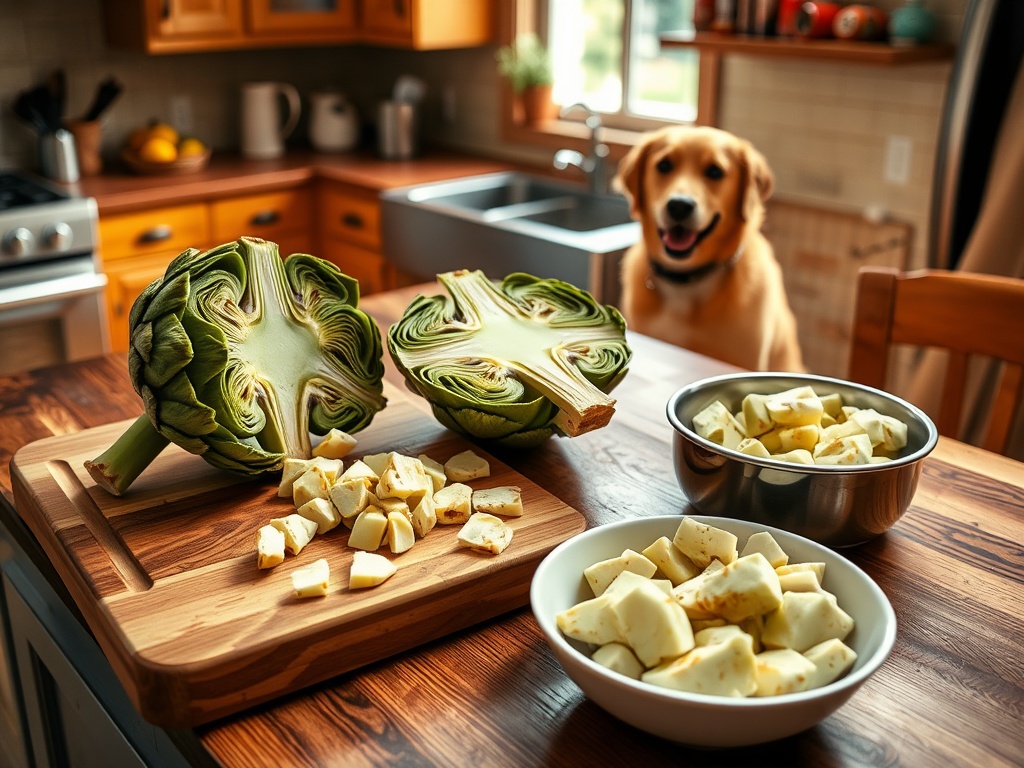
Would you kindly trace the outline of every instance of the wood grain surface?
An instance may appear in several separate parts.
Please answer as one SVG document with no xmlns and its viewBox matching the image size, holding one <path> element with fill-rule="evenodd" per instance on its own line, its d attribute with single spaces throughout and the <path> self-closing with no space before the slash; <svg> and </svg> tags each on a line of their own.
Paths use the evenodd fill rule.
<svg viewBox="0 0 1024 768">
<path fill-rule="evenodd" d="M 458 525 L 439 525 L 400 556 L 381 549 L 400 569 L 377 589 L 349 590 L 347 580 L 353 552 L 344 525 L 317 537 L 298 554 L 271 570 L 256 569 L 255 534 L 260 526 L 295 511 L 292 499 L 278 497 L 276 477 L 256 481 L 223 472 L 171 444 L 121 498 L 97 487 L 82 465 L 108 447 L 131 422 L 127 421 L 44 439 L 20 448 L 11 462 L 16 507 L 58 568 L 140 712 L 148 721 L 171 728 L 198 725 L 377 660 L 526 604 L 530 579 L 541 558 L 560 542 L 585 528 L 584 517 L 538 486 L 412 407 L 404 394 L 387 385 L 388 407 L 360 434 L 351 458 L 392 450 L 415 456 L 424 453 L 441 462 L 470 447 L 491 461 L 490 476 L 468 482 L 473 487 L 520 486 L 525 514 L 507 521 L 515 533 L 509 547 L 498 556 L 477 553 L 457 544 Z M 294 599 L 289 573 L 323 556 L 331 565 L 330 595 L 317 599 Z"/>
<path fill-rule="evenodd" d="M 899 626 L 892 656 L 846 705 L 814 729 L 773 744 L 734 750 L 696 750 L 649 736 L 618 721 L 596 706 L 568 679 L 549 650 L 529 609 L 518 609 L 215 722 L 174 734 L 196 763 L 243 768 L 269 766 L 704 766 L 722 768 L 774 765 L 850 768 L 862 766 L 963 766 L 1024 766 L 1024 675 L 1020 647 L 1024 631 L 1024 464 L 943 437 L 927 462 L 910 512 L 885 536 L 843 553 L 877 581 L 894 606 Z M 618 409 L 609 426 L 572 440 L 558 439 L 527 453 L 495 452 L 495 457 L 584 515 L 589 527 L 637 516 L 689 511 L 672 473 L 671 432 L 663 411 L 669 396 L 681 385 L 732 370 L 722 363 L 633 334 L 634 362 L 615 393 Z M 123 358 L 112 357 L 0 379 L 0 492 L 10 499 L 6 460 L 17 447 L 50 434 L 65 433 L 135 416 L 139 401 L 128 385 Z M 362 303 L 386 327 L 399 315 L 417 289 L 368 297 Z"/>
</svg>

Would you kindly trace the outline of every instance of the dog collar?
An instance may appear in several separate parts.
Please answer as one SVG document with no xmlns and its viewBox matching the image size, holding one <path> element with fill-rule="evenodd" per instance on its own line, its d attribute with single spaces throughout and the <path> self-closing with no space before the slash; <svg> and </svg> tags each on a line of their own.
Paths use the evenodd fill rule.
<svg viewBox="0 0 1024 768">
<path fill-rule="evenodd" d="M 649 266 L 653 274 L 670 282 L 682 284 L 686 284 L 698 282 L 711 274 L 720 268 L 725 269 L 731 268 L 741 257 L 743 250 L 741 246 L 730 259 L 724 262 L 713 262 L 691 270 L 679 271 L 668 269 L 653 259 L 649 258 Z M 653 284 L 648 281 L 648 288 L 653 289 Z"/>
</svg>

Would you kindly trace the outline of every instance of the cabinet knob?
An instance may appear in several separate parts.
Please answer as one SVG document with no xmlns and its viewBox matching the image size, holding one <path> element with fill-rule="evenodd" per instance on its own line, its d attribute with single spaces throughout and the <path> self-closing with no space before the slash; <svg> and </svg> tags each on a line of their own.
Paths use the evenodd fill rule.
<svg viewBox="0 0 1024 768">
<path fill-rule="evenodd" d="M 250 220 L 250 224 L 256 226 L 265 226 L 276 223 L 280 218 L 279 212 L 271 210 L 255 213 Z"/>
<path fill-rule="evenodd" d="M 158 225 L 147 230 L 140 235 L 139 242 L 143 244 L 148 244 L 160 242 L 170 239 L 173 234 L 173 229 L 167 225 Z"/>
<path fill-rule="evenodd" d="M 361 229 L 364 225 L 364 220 L 359 214 L 350 212 L 344 214 L 341 219 L 342 223 L 347 227 L 355 229 Z"/>
</svg>

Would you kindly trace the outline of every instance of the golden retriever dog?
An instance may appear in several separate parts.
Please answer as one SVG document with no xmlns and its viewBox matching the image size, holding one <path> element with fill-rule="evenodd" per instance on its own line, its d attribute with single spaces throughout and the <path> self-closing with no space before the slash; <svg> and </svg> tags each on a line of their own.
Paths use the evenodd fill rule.
<svg viewBox="0 0 1024 768">
<path fill-rule="evenodd" d="M 764 216 L 764 203 L 771 194 L 775 179 L 764 157 L 748 142 L 718 128 L 678 126 L 647 133 L 621 161 L 615 181 L 629 201 L 632 217 L 642 223 L 642 240 L 627 251 L 622 264 L 622 311 L 630 329 L 751 370 L 804 371 L 794 317 L 787 300 L 780 267 L 770 245 L 760 230 Z"/>
</svg>

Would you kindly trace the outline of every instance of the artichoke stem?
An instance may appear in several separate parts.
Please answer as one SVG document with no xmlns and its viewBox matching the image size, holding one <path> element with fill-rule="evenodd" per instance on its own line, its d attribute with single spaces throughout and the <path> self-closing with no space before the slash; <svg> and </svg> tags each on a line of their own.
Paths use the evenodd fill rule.
<svg viewBox="0 0 1024 768">
<path fill-rule="evenodd" d="M 94 460 L 85 462 L 85 467 L 98 485 L 115 496 L 121 496 L 141 473 L 145 470 L 170 442 L 155 429 L 148 415 L 143 414 L 105 451 Z"/>
</svg>

